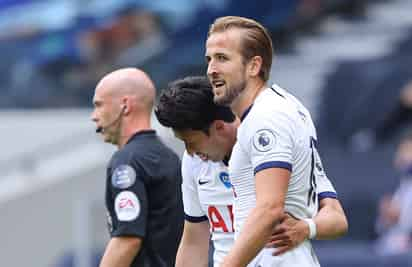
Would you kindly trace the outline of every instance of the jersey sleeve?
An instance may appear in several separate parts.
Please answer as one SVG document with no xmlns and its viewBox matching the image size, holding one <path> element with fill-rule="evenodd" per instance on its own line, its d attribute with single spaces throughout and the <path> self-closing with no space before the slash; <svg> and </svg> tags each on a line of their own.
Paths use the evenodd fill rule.
<svg viewBox="0 0 412 267">
<path fill-rule="evenodd" d="M 318 199 L 320 200 L 326 198 L 333 198 L 337 199 L 337 194 L 335 189 L 332 183 L 325 174 L 324 176 L 319 176 L 317 180 L 318 194 Z"/>
<path fill-rule="evenodd" d="M 195 158 L 191 156 L 185 151 L 183 155 L 182 162 L 182 191 L 183 201 L 185 216 L 185 220 L 192 222 L 201 222 L 207 220 L 207 217 L 202 209 L 199 197 L 196 181 L 196 174 L 198 171 L 197 160 L 201 160 Z"/>
<path fill-rule="evenodd" d="M 142 167 L 139 166 L 136 161 L 131 158 L 129 159 L 121 159 L 111 166 L 112 171 L 109 176 L 108 193 L 111 194 L 110 201 L 106 204 L 112 206 L 108 208 L 112 219 L 112 226 L 111 237 L 124 236 L 132 236 L 145 237 L 148 212 L 148 203 L 147 190 L 144 178 L 145 174 Z"/>
<path fill-rule="evenodd" d="M 284 168 L 292 171 L 292 162 L 294 142 L 293 133 L 293 125 L 288 115 L 283 112 L 278 112 L 274 114 L 262 114 L 258 120 L 250 120 L 244 129 L 241 130 L 245 131 L 240 135 L 243 140 L 239 140 L 241 146 L 245 148 L 250 154 L 251 161 L 255 174 L 262 170 L 269 168 Z"/>
<path fill-rule="evenodd" d="M 337 198 L 337 194 L 335 189 L 332 183 L 327 176 L 325 169 L 324 169 L 322 161 L 320 156 L 316 147 L 317 143 L 316 139 L 313 139 L 314 167 L 314 172 L 317 189 L 318 195 L 318 199 L 320 200 L 324 198 Z"/>
</svg>

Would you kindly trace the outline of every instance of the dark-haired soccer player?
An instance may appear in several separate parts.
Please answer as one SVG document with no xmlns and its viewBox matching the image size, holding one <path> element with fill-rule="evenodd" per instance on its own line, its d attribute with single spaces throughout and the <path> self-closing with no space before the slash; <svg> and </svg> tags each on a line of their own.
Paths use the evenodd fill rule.
<svg viewBox="0 0 412 267">
<path fill-rule="evenodd" d="M 176 267 L 192 266 L 207 266 L 207 258 L 209 230 L 212 234 L 212 238 L 215 249 L 214 256 L 214 266 L 219 266 L 233 245 L 234 239 L 233 193 L 228 174 L 227 162 L 236 141 L 237 129 L 240 123 L 228 107 L 216 105 L 213 101 L 212 86 L 206 77 L 189 77 L 170 83 L 167 89 L 162 91 L 155 109 L 156 115 L 161 124 L 167 127 L 171 127 L 178 138 L 184 141 L 187 151 L 183 154 L 182 167 L 183 184 L 182 189 L 186 222 L 185 220 L 184 232 L 177 256 Z M 282 223 L 275 228 L 272 245 L 277 247 L 278 255 L 296 246 L 308 238 L 330 239 L 340 236 L 346 231 L 347 225 L 346 218 L 338 200 L 334 188 L 322 170 L 319 174 L 317 194 L 320 200 L 320 211 L 313 221 L 312 230 L 305 220 L 294 220 L 284 215 Z"/>
</svg>

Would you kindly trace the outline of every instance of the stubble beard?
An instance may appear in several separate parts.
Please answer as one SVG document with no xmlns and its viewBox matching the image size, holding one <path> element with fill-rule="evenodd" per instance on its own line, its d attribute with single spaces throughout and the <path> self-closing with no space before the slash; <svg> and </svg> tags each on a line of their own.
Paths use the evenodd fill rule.
<svg viewBox="0 0 412 267">
<path fill-rule="evenodd" d="M 215 104 L 223 106 L 230 106 L 237 97 L 244 91 L 246 86 L 246 83 L 243 79 L 240 83 L 232 87 L 226 89 L 226 91 L 224 91 L 223 95 L 220 96 L 214 95 L 214 100 Z"/>
</svg>

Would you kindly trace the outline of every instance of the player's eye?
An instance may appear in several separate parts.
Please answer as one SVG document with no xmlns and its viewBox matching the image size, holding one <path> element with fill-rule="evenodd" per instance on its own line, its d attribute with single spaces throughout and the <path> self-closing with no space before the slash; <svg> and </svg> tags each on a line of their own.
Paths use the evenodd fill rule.
<svg viewBox="0 0 412 267">
<path fill-rule="evenodd" d="M 218 55 L 217 58 L 219 61 L 223 61 L 227 60 L 227 57 L 224 55 Z"/>
</svg>

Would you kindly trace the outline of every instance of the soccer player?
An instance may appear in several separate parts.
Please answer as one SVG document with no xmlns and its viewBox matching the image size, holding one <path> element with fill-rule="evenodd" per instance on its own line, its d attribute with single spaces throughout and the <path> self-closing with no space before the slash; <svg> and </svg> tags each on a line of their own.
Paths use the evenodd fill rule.
<svg viewBox="0 0 412 267">
<path fill-rule="evenodd" d="M 115 71 L 105 76 L 97 85 L 93 99 L 94 109 L 92 115 L 92 119 L 96 124 L 98 132 L 102 134 L 104 141 L 119 147 L 112 157 L 106 171 L 106 202 L 108 225 L 111 238 L 108 243 L 99 267 L 136 267 L 140 266 L 155 267 L 167 267 L 174 266 L 176 254 L 183 227 L 183 214 L 181 194 L 181 182 L 180 161 L 177 155 L 163 144 L 150 125 L 150 120 L 155 94 L 155 88 L 149 77 L 143 72 L 137 69 L 127 68 Z"/>
<path fill-rule="evenodd" d="M 236 141 L 236 132 L 240 122 L 231 111 L 229 107 L 219 106 L 213 102 L 213 94 L 211 85 L 206 77 L 189 77 L 171 83 L 160 95 L 155 111 L 157 117 L 161 124 L 167 127 L 171 127 L 178 138 L 184 141 L 186 148 L 182 162 L 182 173 L 183 181 L 182 188 L 185 216 L 184 232 L 177 256 L 176 267 L 193 266 L 207 266 L 209 230 L 210 231 L 215 249 L 213 258 L 215 266 L 219 266 L 233 244 L 234 240 L 234 227 L 232 207 L 233 199 L 233 193 L 228 175 L 227 162 Z M 318 194 L 321 204 L 319 213 L 314 219 L 317 230 L 316 238 L 327 239 L 335 238 L 346 232 L 347 226 L 346 218 L 341 207 L 332 185 L 322 171 L 318 184 Z M 314 231 L 310 237 L 309 226 L 306 221 L 293 219 L 284 214 L 285 221 L 275 228 L 270 245 L 278 247 L 277 253 L 280 254 L 292 248 L 306 239 L 315 236 Z"/>
<path fill-rule="evenodd" d="M 216 19 L 210 27 L 206 43 L 206 51 L 205 55 L 208 66 L 207 73 L 213 88 L 214 100 L 217 104 L 230 106 L 232 110 L 241 120 L 237 133 L 237 140 L 233 148 L 229 164 L 229 174 L 235 194 L 234 202 L 235 242 L 232 248 L 220 266 L 225 267 L 252 266 L 276 266 L 307 267 L 320 266 L 309 240 L 306 240 L 288 252 L 276 257 L 271 256 L 277 248 L 264 248 L 268 237 L 279 222 L 285 211 L 294 217 L 307 221 L 312 230 L 316 227 L 312 219 L 318 210 L 317 185 L 319 176 L 323 175 L 323 168 L 316 148 L 317 138 L 315 128 L 308 110 L 293 96 L 275 84 L 270 87 L 266 86 L 273 57 L 272 41 L 266 29 L 254 20 L 241 17 L 228 16 Z"/>
</svg>

